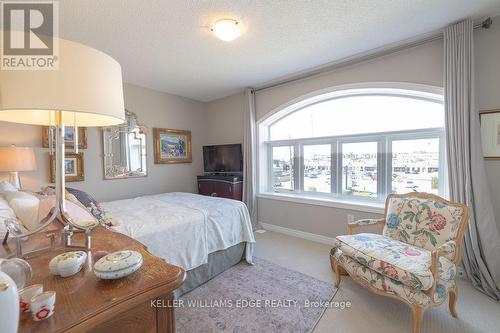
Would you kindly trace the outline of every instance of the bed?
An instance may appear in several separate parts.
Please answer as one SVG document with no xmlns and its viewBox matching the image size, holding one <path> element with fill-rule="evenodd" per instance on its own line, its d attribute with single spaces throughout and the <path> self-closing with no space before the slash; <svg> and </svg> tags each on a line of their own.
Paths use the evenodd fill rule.
<svg viewBox="0 0 500 333">
<path fill-rule="evenodd" d="M 247 209 L 243 202 L 228 199 L 204 196 L 190 193 L 173 192 L 102 203 L 102 207 L 114 220 L 115 224 L 112 228 L 137 240 L 146 245 L 151 253 L 164 259 L 168 262 L 184 268 L 187 272 L 186 280 L 182 287 L 175 294 L 179 296 L 195 288 L 244 259 L 251 265 L 255 240 L 252 231 L 251 220 Z"/>
</svg>

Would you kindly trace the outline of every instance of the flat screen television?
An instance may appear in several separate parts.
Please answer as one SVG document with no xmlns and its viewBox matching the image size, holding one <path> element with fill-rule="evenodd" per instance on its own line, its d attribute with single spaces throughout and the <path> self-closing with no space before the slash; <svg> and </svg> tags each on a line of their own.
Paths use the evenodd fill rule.
<svg viewBox="0 0 500 333">
<path fill-rule="evenodd" d="M 205 173 L 239 173 L 243 171 L 243 167 L 242 144 L 230 144 L 228 145 L 223 145 L 203 146 L 204 169 Z"/>
</svg>

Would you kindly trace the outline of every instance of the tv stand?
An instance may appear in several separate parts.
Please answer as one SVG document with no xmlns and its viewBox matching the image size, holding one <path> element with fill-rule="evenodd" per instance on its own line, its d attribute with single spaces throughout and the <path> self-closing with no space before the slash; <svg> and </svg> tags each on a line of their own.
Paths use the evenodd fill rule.
<svg viewBox="0 0 500 333">
<path fill-rule="evenodd" d="M 207 175 L 197 176 L 198 188 L 198 193 L 203 195 L 226 198 L 231 199 L 242 201 L 243 183 L 243 175 L 213 174 L 205 174 Z"/>
</svg>

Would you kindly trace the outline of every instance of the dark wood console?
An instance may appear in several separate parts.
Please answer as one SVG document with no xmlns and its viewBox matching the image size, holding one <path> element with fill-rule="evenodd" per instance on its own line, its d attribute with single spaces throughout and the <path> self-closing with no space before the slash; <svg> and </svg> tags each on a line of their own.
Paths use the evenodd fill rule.
<svg viewBox="0 0 500 333">
<path fill-rule="evenodd" d="M 204 175 L 197 177 L 198 185 L 198 193 L 202 195 L 212 196 L 225 198 L 237 200 L 242 201 L 243 183 L 243 177 L 240 175 Z"/>
</svg>

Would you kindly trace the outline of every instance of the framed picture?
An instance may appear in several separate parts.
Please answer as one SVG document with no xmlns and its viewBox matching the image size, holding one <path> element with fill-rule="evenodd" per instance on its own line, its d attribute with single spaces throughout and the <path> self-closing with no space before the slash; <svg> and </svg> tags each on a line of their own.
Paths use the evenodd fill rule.
<svg viewBox="0 0 500 333">
<path fill-rule="evenodd" d="M 70 182 L 83 181 L 84 179 L 84 170 L 83 153 L 77 153 L 79 154 L 71 153 L 66 153 L 64 162 L 65 172 L 65 178 L 66 182 Z M 55 161 L 55 155 L 49 154 L 50 158 L 50 180 L 53 184 L 55 181 L 55 173 L 56 175 L 55 168 L 56 170 Z"/>
<path fill-rule="evenodd" d="M 168 163 L 192 163 L 191 131 L 185 130 L 165 129 L 155 128 L 153 129 L 154 141 L 154 146 L 155 164 Z"/>
<path fill-rule="evenodd" d="M 495 110 L 488 110 L 480 111 L 481 136 L 483 151 L 483 155 L 485 159 L 500 159 L 500 108 Z"/>
<path fill-rule="evenodd" d="M 78 149 L 87 149 L 87 127 L 78 127 Z M 65 128 L 65 136 L 64 134 L 65 142 L 65 146 L 69 148 L 74 148 L 74 128 L 69 126 Z M 49 126 L 42 126 L 42 147 L 49 148 Z M 53 141 L 55 146 L 55 131 L 54 133 Z"/>
</svg>

